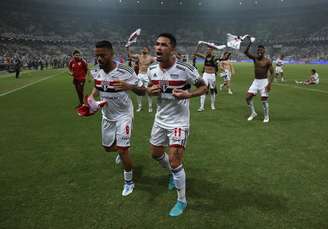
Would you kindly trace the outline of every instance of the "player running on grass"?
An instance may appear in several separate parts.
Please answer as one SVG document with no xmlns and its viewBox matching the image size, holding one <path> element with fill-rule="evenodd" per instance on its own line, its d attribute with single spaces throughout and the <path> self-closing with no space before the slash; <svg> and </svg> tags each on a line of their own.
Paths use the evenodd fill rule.
<svg viewBox="0 0 328 229">
<path fill-rule="evenodd" d="M 269 120 L 269 105 L 268 101 L 269 93 L 273 79 L 274 75 L 274 71 L 273 69 L 271 60 L 265 57 L 265 50 L 264 46 L 260 45 L 257 48 L 257 54 L 255 55 L 250 53 L 249 50 L 252 44 L 250 40 L 244 54 L 254 61 L 255 78 L 248 91 L 246 96 L 246 100 L 251 113 L 247 120 L 249 121 L 253 120 L 257 116 L 254 105 L 253 101 L 253 97 L 259 92 L 261 97 L 264 113 L 264 118 L 263 122 L 268 124 Z M 270 78 L 266 75 L 270 72 Z"/>
<path fill-rule="evenodd" d="M 150 142 L 150 149 L 153 158 L 158 161 L 160 165 L 169 170 L 170 174 L 169 185 L 169 189 L 177 188 L 177 202 L 168 214 L 171 216 L 177 216 L 183 213 L 187 205 L 186 194 L 186 175 L 182 163 L 187 139 L 189 131 L 189 121 L 190 117 L 189 104 L 189 98 L 202 95 L 206 93 L 207 87 L 205 83 L 200 77 L 198 72 L 193 66 L 177 60 L 174 55 L 176 47 L 176 39 L 172 34 L 164 33 L 158 36 L 155 46 L 156 56 L 158 63 L 151 65 L 148 70 L 148 76 L 150 80 L 147 90 L 148 94 L 154 96 L 158 96 L 158 104 L 154 122 L 151 133 Z M 197 88 L 193 91 L 188 90 L 193 83 Z M 165 146 L 168 146 L 168 154 L 163 151 Z"/>
<path fill-rule="evenodd" d="M 143 95 L 145 92 L 145 88 L 137 87 L 138 79 L 132 68 L 113 62 L 113 51 L 112 44 L 108 41 L 101 41 L 96 43 L 95 53 L 100 70 L 91 72 L 95 81 L 95 85 L 90 96 L 92 98 L 99 95 L 102 100 L 107 102 L 107 105 L 102 108 L 102 123 L 101 127 L 102 137 L 102 145 L 107 152 L 118 152 L 124 169 L 124 187 L 122 192 L 122 196 L 126 196 L 133 192 L 134 187 L 132 165 L 132 161 L 129 154 L 130 141 L 132 128 L 133 114 L 133 109 L 132 102 L 127 91 L 130 90 L 139 95 Z"/>
</svg>

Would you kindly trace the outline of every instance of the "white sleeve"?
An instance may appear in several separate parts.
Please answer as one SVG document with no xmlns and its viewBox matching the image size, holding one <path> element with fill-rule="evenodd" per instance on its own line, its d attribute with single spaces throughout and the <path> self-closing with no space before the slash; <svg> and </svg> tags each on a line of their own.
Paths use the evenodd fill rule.
<svg viewBox="0 0 328 229">
<path fill-rule="evenodd" d="M 125 81 L 129 84 L 134 85 L 138 85 L 138 78 L 135 72 L 132 74 L 129 73 L 129 75 Z"/>
<path fill-rule="evenodd" d="M 194 67 L 190 65 L 191 68 L 186 68 L 187 76 L 187 82 L 190 84 L 196 85 L 197 83 L 201 78 L 197 69 Z"/>
</svg>

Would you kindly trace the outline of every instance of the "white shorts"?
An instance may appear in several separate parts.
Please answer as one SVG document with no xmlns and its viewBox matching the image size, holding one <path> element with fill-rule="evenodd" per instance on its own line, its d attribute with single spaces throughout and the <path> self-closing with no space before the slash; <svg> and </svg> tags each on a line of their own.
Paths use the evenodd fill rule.
<svg viewBox="0 0 328 229">
<path fill-rule="evenodd" d="M 256 95 L 258 91 L 260 93 L 261 97 L 268 97 L 269 95 L 267 91 L 266 92 L 266 87 L 268 84 L 268 79 L 255 79 L 252 83 L 249 89 L 248 88 L 248 93 Z"/>
<path fill-rule="evenodd" d="M 142 74 L 144 73 L 139 73 L 138 76 L 138 86 L 140 87 L 144 86 L 143 87 L 147 88 L 149 83 L 149 79 L 147 74 L 146 73 Z"/>
<path fill-rule="evenodd" d="M 159 126 L 158 124 L 154 123 L 151 133 L 150 144 L 154 145 L 155 146 L 171 146 L 186 147 L 187 139 L 187 138 L 189 134 L 189 129 L 187 128 L 180 128 L 166 129 Z"/>
<path fill-rule="evenodd" d="M 203 79 L 205 83 L 210 89 L 214 89 L 216 86 L 216 77 L 215 73 L 210 74 L 208 73 L 203 73 Z"/>
<path fill-rule="evenodd" d="M 223 79 L 225 81 L 230 81 L 231 79 L 231 72 L 228 70 L 223 71 L 225 72 L 220 73 L 220 75 Z"/>
<path fill-rule="evenodd" d="M 111 146 L 115 143 L 117 147 L 129 147 L 130 145 L 130 141 L 132 129 L 132 118 L 122 118 L 121 120 L 117 121 L 110 121 L 104 118 L 102 118 L 102 145 L 106 147 L 110 147 Z"/>
<path fill-rule="evenodd" d="M 280 66 L 276 66 L 275 71 L 276 75 L 277 74 L 283 73 L 283 68 Z"/>
</svg>

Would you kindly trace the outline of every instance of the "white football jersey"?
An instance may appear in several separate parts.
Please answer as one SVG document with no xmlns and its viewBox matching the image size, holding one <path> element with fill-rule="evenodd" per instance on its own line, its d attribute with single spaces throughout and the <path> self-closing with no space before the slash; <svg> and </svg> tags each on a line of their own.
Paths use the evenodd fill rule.
<svg viewBox="0 0 328 229">
<path fill-rule="evenodd" d="M 161 93 L 158 97 L 158 101 L 157 110 L 155 117 L 155 121 L 160 127 L 168 129 L 175 128 L 189 128 L 190 113 L 189 110 L 189 99 L 185 99 L 179 100 L 175 98 L 172 94 L 174 88 L 186 90 L 190 89 L 192 84 L 194 85 L 199 80 L 201 80 L 197 69 L 190 65 L 181 61 L 177 61 L 170 69 L 164 70 L 160 69 L 159 63 L 155 63 L 149 67 L 147 72 L 150 82 L 155 85 L 160 85 Z"/>
<path fill-rule="evenodd" d="M 311 75 L 311 79 L 314 83 L 319 84 L 319 77 L 318 73 L 314 73 L 316 74 Z"/>
<path fill-rule="evenodd" d="M 107 105 L 102 108 L 102 114 L 104 118 L 110 121 L 116 121 L 122 118 L 127 117 L 133 117 L 133 107 L 132 102 L 129 96 L 127 91 L 119 91 L 115 90 L 112 84 L 114 80 L 122 80 L 132 85 L 137 85 L 138 81 L 137 75 L 135 73 L 132 68 L 126 66 L 122 64 L 117 64 L 116 68 L 107 74 L 101 69 L 95 69 L 91 71 L 91 73 L 95 81 L 95 87 L 99 92 L 101 100 L 107 100 Z"/>
<path fill-rule="evenodd" d="M 283 67 L 284 65 L 284 61 L 282 59 L 278 58 L 276 61 L 276 66 Z"/>
</svg>

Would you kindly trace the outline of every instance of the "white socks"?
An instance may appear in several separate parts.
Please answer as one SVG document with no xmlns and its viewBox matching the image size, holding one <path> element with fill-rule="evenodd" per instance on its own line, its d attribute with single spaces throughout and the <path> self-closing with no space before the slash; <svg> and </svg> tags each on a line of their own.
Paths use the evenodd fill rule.
<svg viewBox="0 0 328 229">
<path fill-rule="evenodd" d="M 186 200 L 186 194 L 185 196 L 186 190 L 186 176 L 185 171 L 182 164 L 181 165 L 174 169 L 172 169 L 172 173 L 175 186 L 176 186 L 177 192 L 178 197 L 177 200 L 182 202 L 184 203 L 188 202 Z"/>
<path fill-rule="evenodd" d="M 133 179 L 132 181 L 133 177 L 133 173 L 131 169 L 131 171 L 125 171 L 124 169 L 124 177 L 125 183 L 129 184 L 134 182 L 133 181 Z"/>
<path fill-rule="evenodd" d="M 163 155 L 162 155 L 159 157 L 153 157 L 154 159 L 158 161 L 160 165 L 164 168 L 171 170 L 171 165 L 170 167 L 169 159 L 167 153 L 164 152 Z"/>
</svg>

